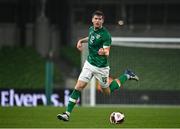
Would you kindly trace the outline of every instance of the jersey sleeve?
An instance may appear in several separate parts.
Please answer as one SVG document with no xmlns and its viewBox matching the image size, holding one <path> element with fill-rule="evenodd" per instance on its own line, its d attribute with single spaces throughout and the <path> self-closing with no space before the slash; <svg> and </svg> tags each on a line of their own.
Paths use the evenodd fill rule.
<svg viewBox="0 0 180 129">
<path fill-rule="evenodd" d="M 103 49 L 104 47 L 108 47 L 111 46 L 112 41 L 111 37 L 109 33 L 107 33 L 104 37 Z"/>
</svg>

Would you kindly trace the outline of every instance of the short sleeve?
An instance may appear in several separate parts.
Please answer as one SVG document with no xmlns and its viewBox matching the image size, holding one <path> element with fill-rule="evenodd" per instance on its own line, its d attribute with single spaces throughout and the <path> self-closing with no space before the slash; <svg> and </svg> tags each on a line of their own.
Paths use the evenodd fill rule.
<svg viewBox="0 0 180 129">
<path fill-rule="evenodd" d="M 109 33 L 108 33 L 104 36 L 104 40 L 103 47 L 106 46 L 111 46 L 112 41 L 111 37 Z"/>
</svg>

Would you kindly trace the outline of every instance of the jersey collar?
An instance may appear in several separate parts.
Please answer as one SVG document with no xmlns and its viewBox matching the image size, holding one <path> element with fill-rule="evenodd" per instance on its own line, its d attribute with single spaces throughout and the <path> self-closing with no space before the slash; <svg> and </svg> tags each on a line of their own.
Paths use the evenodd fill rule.
<svg viewBox="0 0 180 129">
<path fill-rule="evenodd" d="M 94 26 L 93 29 L 93 30 L 97 32 L 98 31 L 100 31 L 103 27 L 102 25 L 100 28 L 95 30 Z"/>
</svg>

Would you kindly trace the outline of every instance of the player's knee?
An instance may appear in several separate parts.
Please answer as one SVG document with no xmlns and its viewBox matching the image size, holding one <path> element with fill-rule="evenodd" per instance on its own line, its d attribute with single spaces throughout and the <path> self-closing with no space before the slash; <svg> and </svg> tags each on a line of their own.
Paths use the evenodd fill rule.
<svg viewBox="0 0 180 129">
<path fill-rule="evenodd" d="M 81 91 L 84 89 L 84 86 L 79 84 L 75 86 L 75 89 Z"/>
<path fill-rule="evenodd" d="M 83 82 L 78 81 L 75 87 L 75 89 L 81 91 L 85 88 L 87 84 Z"/>
<path fill-rule="evenodd" d="M 82 91 L 84 88 L 80 86 L 75 86 L 75 89 L 79 91 Z"/>
</svg>

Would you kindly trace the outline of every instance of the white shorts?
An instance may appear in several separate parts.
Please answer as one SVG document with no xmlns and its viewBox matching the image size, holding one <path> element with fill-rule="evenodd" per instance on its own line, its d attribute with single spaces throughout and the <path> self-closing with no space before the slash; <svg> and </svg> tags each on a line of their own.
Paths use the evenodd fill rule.
<svg viewBox="0 0 180 129">
<path fill-rule="evenodd" d="M 108 82 L 109 82 L 108 78 L 109 80 L 109 74 L 110 68 L 109 66 L 100 68 L 92 65 L 87 61 L 85 61 L 83 68 L 79 76 L 78 80 L 80 80 L 88 83 L 92 78 L 93 76 L 98 79 L 99 82 L 102 88 L 107 88 L 109 86 Z"/>
</svg>

